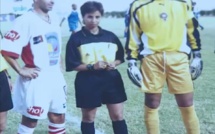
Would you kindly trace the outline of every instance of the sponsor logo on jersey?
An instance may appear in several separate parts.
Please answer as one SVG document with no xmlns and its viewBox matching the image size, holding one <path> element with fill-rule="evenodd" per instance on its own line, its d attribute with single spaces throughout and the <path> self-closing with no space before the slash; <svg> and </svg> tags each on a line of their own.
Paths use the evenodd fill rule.
<svg viewBox="0 0 215 134">
<path fill-rule="evenodd" d="M 13 30 L 10 30 L 12 31 L 7 32 L 4 37 L 5 38 L 9 40 L 14 41 L 20 38 L 20 35 L 18 34 L 19 33 Z"/>
<path fill-rule="evenodd" d="M 34 37 L 33 38 L 33 44 L 38 44 L 44 41 L 43 40 L 42 35 L 41 34 L 40 36 Z"/>
<path fill-rule="evenodd" d="M 31 115 L 38 116 L 38 117 L 42 114 L 44 110 L 40 107 L 36 106 L 32 106 L 34 107 L 29 107 L 27 110 L 27 112 Z"/>
</svg>

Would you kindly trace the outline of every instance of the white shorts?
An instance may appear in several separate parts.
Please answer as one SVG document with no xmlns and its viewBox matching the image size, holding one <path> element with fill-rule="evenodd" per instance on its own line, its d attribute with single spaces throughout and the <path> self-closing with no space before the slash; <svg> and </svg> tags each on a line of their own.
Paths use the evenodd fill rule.
<svg viewBox="0 0 215 134">
<path fill-rule="evenodd" d="M 18 76 L 18 78 L 14 86 L 14 94 L 13 96 L 14 110 L 17 111 L 23 115 L 30 118 L 35 119 L 44 119 L 47 117 L 47 113 L 50 112 L 60 114 L 64 114 L 66 111 L 66 98 L 67 88 L 65 80 L 62 73 L 59 71 L 55 71 L 51 72 L 40 72 L 38 77 L 36 79 L 28 80 L 20 76 Z"/>
</svg>

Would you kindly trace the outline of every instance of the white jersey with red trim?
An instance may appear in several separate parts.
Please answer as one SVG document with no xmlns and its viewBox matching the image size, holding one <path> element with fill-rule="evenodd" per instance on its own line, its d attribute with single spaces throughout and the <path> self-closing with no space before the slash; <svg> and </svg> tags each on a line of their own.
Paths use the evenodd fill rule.
<svg viewBox="0 0 215 134">
<path fill-rule="evenodd" d="M 27 67 L 37 67 L 41 69 L 59 68 L 61 48 L 62 41 L 61 38 L 61 31 L 60 29 L 58 17 L 52 14 L 49 14 L 50 23 L 44 20 L 35 12 L 31 10 L 31 11 L 28 12 L 19 17 L 15 20 L 13 28 L 8 32 L 6 33 L 4 37 L 5 37 L 2 43 L 2 54 L 16 58 L 17 58 L 21 55 L 22 59 Z"/>
</svg>

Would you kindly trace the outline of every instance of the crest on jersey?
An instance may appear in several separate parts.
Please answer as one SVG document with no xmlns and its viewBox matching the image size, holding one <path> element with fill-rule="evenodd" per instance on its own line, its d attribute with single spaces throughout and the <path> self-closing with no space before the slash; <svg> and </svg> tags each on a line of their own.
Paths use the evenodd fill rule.
<svg viewBox="0 0 215 134">
<path fill-rule="evenodd" d="M 164 12 L 160 14 L 160 18 L 164 20 L 165 21 L 166 21 L 168 17 L 167 13 Z"/>
</svg>

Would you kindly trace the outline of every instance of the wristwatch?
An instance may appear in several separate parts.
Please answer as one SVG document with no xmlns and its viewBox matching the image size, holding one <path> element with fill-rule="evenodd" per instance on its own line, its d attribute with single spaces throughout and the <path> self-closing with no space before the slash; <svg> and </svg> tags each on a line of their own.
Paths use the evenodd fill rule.
<svg viewBox="0 0 215 134">
<path fill-rule="evenodd" d="M 87 66 L 86 66 L 88 70 L 93 71 L 94 69 L 94 64 L 87 64 Z"/>
</svg>

